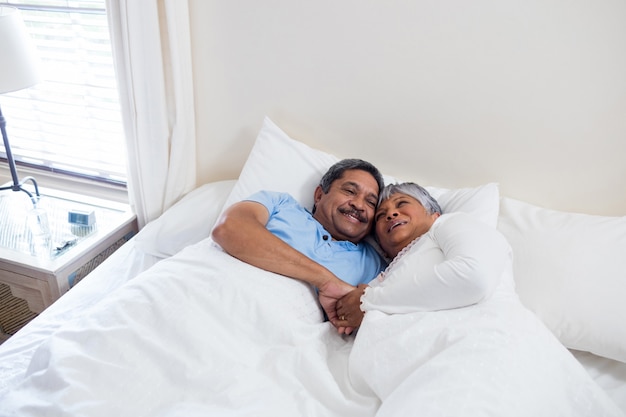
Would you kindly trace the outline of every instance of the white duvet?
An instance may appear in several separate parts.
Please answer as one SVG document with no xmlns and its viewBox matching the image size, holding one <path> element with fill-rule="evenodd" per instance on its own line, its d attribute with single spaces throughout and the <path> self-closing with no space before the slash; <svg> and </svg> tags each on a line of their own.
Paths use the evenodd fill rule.
<svg viewBox="0 0 626 417">
<path fill-rule="evenodd" d="M 23 381 L 0 398 L 0 416 L 188 416 L 338 416 L 410 415 L 431 416 L 458 415 L 536 415 L 542 400 L 533 402 L 534 394 L 557 383 L 564 388 L 548 400 L 566 415 L 573 410 L 582 416 L 622 415 L 563 348 L 544 342 L 549 334 L 528 315 L 494 316 L 490 306 L 452 310 L 445 312 L 386 315 L 369 311 L 367 321 L 357 336 L 357 348 L 353 353 L 354 336 L 339 336 L 329 323 L 324 322 L 313 291 L 302 283 L 254 268 L 226 255 L 208 239 L 154 266 L 78 317 L 70 320 L 37 349 Z M 370 388 L 364 389 L 364 378 L 384 379 L 399 372 L 409 376 L 393 393 L 374 394 Z M 515 340 L 504 330 L 510 326 L 527 326 L 527 335 L 537 341 L 523 351 L 515 350 Z M 546 364 L 555 377 L 545 382 L 541 376 Z M 516 383 L 519 377 L 534 376 L 525 384 Z M 366 372 L 349 377 L 357 366 Z M 377 395 L 387 395 L 383 406 Z M 463 410 L 462 414 L 450 414 L 449 410 Z"/>
<path fill-rule="evenodd" d="M 494 301 L 471 307 L 428 313 L 413 313 L 389 315 L 375 311 L 369 312 L 355 344 L 350 364 L 354 385 L 364 393 L 375 392 L 383 401 L 377 416 L 483 416 L 532 417 L 619 416 L 623 415 L 565 348 L 561 346 L 546 329 L 539 325 L 531 314 L 501 302 Z"/>
<path fill-rule="evenodd" d="M 353 385 L 362 392 L 376 395 L 383 402 L 377 416 L 404 416 L 413 414 L 427 416 L 564 416 L 571 417 L 617 415 L 621 413 L 569 353 L 537 318 L 521 304 L 514 289 L 511 247 L 500 233 L 463 213 L 453 213 L 440 216 L 428 231 L 399 254 L 379 280 L 374 280 L 362 299 L 362 306 L 367 312 L 353 347 L 350 360 L 350 372 Z"/>
</svg>

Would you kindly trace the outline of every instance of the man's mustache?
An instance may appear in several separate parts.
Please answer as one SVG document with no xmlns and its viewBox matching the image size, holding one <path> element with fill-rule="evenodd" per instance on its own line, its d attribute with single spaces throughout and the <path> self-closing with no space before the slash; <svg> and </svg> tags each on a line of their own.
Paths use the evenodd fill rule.
<svg viewBox="0 0 626 417">
<path fill-rule="evenodd" d="M 359 210 L 352 208 L 349 209 L 341 208 L 339 210 L 342 214 L 347 215 L 349 215 L 356 218 L 361 222 L 363 223 L 367 223 L 368 221 L 366 217 L 361 210 Z"/>
</svg>

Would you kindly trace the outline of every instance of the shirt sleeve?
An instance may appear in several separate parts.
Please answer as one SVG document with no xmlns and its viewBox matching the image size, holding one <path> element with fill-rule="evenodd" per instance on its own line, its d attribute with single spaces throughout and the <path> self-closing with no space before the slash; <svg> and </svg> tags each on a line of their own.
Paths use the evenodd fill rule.
<svg viewBox="0 0 626 417">
<path fill-rule="evenodd" d="M 246 201 L 251 201 L 259 203 L 266 207 L 269 213 L 270 217 L 277 211 L 278 207 L 287 202 L 291 201 L 291 197 L 289 194 L 262 190 L 254 193 L 248 197 L 243 200 Z"/>
<path fill-rule="evenodd" d="M 421 237 L 419 242 L 402 255 L 386 274 L 384 280 L 378 286 L 368 288 L 362 297 L 362 310 L 378 310 L 389 314 L 450 309 L 472 305 L 490 296 L 501 280 L 506 268 L 510 266 L 510 259 L 512 252 L 508 243 L 497 230 L 462 213 L 456 213 L 441 216 L 433 225 L 430 231 Z"/>
</svg>

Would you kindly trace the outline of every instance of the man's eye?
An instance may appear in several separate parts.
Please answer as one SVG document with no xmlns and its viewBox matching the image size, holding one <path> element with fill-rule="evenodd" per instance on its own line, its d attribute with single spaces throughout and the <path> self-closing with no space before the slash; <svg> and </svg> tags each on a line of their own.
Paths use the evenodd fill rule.
<svg viewBox="0 0 626 417">
<path fill-rule="evenodd" d="M 372 207 L 376 207 L 376 203 L 378 202 L 374 201 L 370 201 L 372 200 L 368 201 L 368 204 Z"/>
</svg>

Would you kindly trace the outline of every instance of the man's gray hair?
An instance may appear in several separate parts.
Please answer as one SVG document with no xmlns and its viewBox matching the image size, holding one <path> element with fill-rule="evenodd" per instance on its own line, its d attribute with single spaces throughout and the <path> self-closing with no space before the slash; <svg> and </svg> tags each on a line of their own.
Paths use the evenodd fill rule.
<svg viewBox="0 0 626 417">
<path fill-rule="evenodd" d="M 386 200 L 394 194 L 399 193 L 409 195 L 418 201 L 426 209 L 429 214 L 435 214 L 433 213 L 443 214 L 440 206 L 436 199 L 431 196 L 425 188 L 415 183 L 409 182 L 403 182 L 405 183 L 390 184 L 384 187 L 380 193 L 378 203 L 380 204 L 384 200 Z"/>
<path fill-rule="evenodd" d="M 325 194 L 329 192 L 332 183 L 343 176 L 344 172 L 348 170 L 361 170 L 370 173 L 375 179 L 379 188 L 379 193 L 384 186 L 384 180 L 382 175 L 378 169 L 372 164 L 366 161 L 359 159 L 343 159 L 331 166 L 321 179 L 319 184 Z"/>
</svg>

